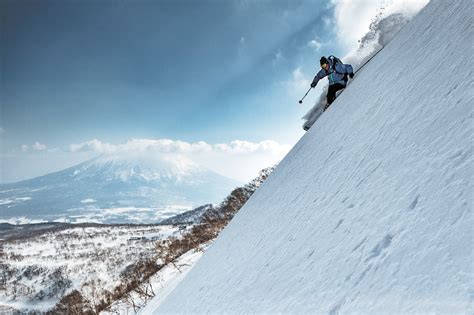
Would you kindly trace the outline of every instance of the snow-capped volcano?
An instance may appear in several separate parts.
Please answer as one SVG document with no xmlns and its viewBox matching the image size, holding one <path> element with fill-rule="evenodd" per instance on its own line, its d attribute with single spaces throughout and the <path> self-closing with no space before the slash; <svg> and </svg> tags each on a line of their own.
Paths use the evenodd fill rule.
<svg viewBox="0 0 474 315">
<path fill-rule="evenodd" d="M 82 179 L 99 174 L 103 174 L 108 181 L 114 180 L 125 181 L 137 180 L 138 181 L 149 182 L 156 181 L 172 183 L 185 182 L 192 185 L 199 175 L 209 171 L 183 156 L 177 155 L 158 155 L 147 156 L 143 154 L 117 154 L 115 155 L 108 155 L 100 157 L 79 165 L 74 169 L 73 176 L 77 179 Z"/>
<path fill-rule="evenodd" d="M 5 220 L 21 217 L 49 220 L 115 222 L 154 222 L 203 204 L 218 202 L 240 183 L 222 176 L 207 169 L 182 156 L 173 154 L 121 153 L 101 156 L 65 170 L 13 184 L 0 185 L 0 219 Z"/>
</svg>

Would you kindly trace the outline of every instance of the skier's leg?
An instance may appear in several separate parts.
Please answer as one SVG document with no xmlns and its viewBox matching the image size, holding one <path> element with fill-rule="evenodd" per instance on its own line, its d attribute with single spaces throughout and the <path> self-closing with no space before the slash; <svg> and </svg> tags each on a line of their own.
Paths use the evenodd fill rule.
<svg viewBox="0 0 474 315">
<path fill-rule="evenodd" d="M 337 83 L 335 84 L 329 85 L 329 87 L 327 95 L 327 105 L 326 105 L 324 110 L 326 110 L 336 98 L 336 92 L 345 88 L 345 86 L 341 84 Z"/>
<path fill-rule="evenodd" d="M 336 92 L 337 90 L 335 88 L 336 84 L 332 84 L 331 86 L 330 84 L 328 89 L 327 96 L 327 105 L 329 105 L 334 101 L 336 96 Z"/>
</svg>

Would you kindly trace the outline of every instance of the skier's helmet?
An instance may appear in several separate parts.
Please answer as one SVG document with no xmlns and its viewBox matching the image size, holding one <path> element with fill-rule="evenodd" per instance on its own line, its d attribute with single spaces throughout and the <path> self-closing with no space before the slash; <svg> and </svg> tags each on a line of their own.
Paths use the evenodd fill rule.
<svg viewBox="0 0 474 315">
<path fill-rule="evenodd" d="M 320 65 L 323 66 L 324 64 L 328 64 L 329 62 L 327 58 L 323 56 L 322 56 L 320 60 Z"/>
</svg>

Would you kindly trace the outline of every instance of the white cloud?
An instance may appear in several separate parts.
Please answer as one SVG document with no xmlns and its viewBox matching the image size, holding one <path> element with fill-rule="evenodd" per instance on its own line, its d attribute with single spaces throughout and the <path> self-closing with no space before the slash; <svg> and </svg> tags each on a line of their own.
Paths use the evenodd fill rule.
<svg viewBox="0 0 474 315">
<path fill-rule="evenodd" d="M 275 141 L 271 140 L 267 140 L 256 143 L 240 140 L 235 140 L 227 144 L 217 144 L 213 146 L 214 151 L 229 154 L 237 155 L 241 155 L 259 153 L 265 154 L 267 153 L 279 155 L 287 153 L 289 149 L 289 145 L 282 145 Z"/>
<path fill-rule="evenodd" d="M 165 154 L 169 153 L 182 155 L 220 174 L 246 182 L 256 176 L 259 170 L 277 163 L 282 159 L 291 148 L 291 146 L 286 144 L 281 144 L 272 140 L 266 140 L 259 142 L 253 142 L 242 140 L 235 140 L 228 143 L 209 144 L 203 141 L 191 143 L 179 140 L 161 139 L 133 139 L 124 143 L 116 144 L 105 143 L 96 139 L 77 144 L 72 144 L 68 147 L 72 153 L 89 151 L 101 154 L 134 154 L 136 153 Z"/>
<path fill-rule="evenodd" d="M 308 46 L 312 48 L 316 51 L 317 51 L 322 47 L 322 43 L 315 39 L 311 40 L 308 44 Z"/>
<path fill-rule="evenodd" d="M 291 148 L 291 145 L 281 144 L 272 140 L 267 140 L 256 143 L 242 140 L 235 140 L 229 143 L 219 144 L 212 145 L 212 150 L 204 153 L 193 153 L 190 157 L 199 163 L 221 174 L 246 182 L 255 177 L 258 172 L 262 169 L 280 162 L 282 158 L 286 155 Z"/>
<path fill-rule="evenodd" d="M 139 152 L 150 151 L 162 153 L 180 153 L 184 154 L 191 153 L 214 152 L 233 154 L 250 154 L 258 152 L 279 152 L 283 148 L 287 149 L 288 145 L 282 145 L 275 141 L 271 140 L 267 140 L 256 143 L 243 140 L 234 140 L 229 143 L 213 144 L 209 144 L 203 141 L 199 141 L 194 143 L 190 143 L 178 140 L 164 139 L 133 139 L 121 144 L 111 144 L 95 139 L 78 144 L 71 144 L 69 147 L 71 152 L 76 152 L 93 151 L 97 153 L 114 153 Z"/>
<path fill-rule="evenodd" d="M 309 86 L 311 80 L 310 79 L 310 78 L 305 75 L 302 71 L 300 67 L 298 67 L 292 72 L 292 76 L 293 80 L 292 81 L 297 87 L 302 88 L 304 87 L 305 88 Z"/>
<path fill-rule="evenodd" d="M 23 144 L 20 147 L 21 151 L 25 153 L 28 152 L 30 152 L 30 150 L 39 151 L 45 151 L 47 148 L 47 146 L 37 141 L 31 145 Z M 48 151 L 49 153 L 49 150 Z"/>
<path fill-rule="evenodd" d="M 72 152 L 80 152 L 93 151 L 99 153 L 110 153 L 114 151 L 116 147 L 112 145 L 107 143 L 104 143 L 96 139 L 94 139 L 89 141 L 78 144 L 71 144 L 68 149 Z"/>
<path fill-rule="evenodd" d="M 245 37 L 242 36 L 240 40 L 240 43 L 243 44 L 245 43 Z"/>
<path fill-rule="evenodd" d="M 378 1 L 361 1 L 339 0 L 333 0 L 335 7 L 335 19 L 337 31 L 337 36 L 341 43 L 351 48 L 354 48 L 360 38 L 369 31 L 369 27 L 371 19 L 374 18 L 377 12 L 378 5 Z"/>
<path fill-rule="evenodd" d="M 71 152 L 78 152 L 93 151 L 97 153 L 110 153 L 133 152 L 154 151 L 164 153 L 188 153 L 193 151 L 206 150 L 211 150 L 210 146 L 204 142 L 189 143 L 177 140 L 177 141 L 166 139 L 133 139 L 121 144 L 111 144 L 94 139 L 89 141 L 78 144 L 71 144 L 69 147 Z"/>
<path fill-rule="evenodd" d="M 46 145 L 42 144 L 38 142 L 35 142 L 32 146 L 33 149 L 37 151 L 42 151 L 46 149 Z"/>
<path fill-rule="evenodd" d="M 300 94 L 307 91 L 313 78 L 305 73 L 303 71 L 301 67 L 296 67 L 291 74 L 291 77 L 286 81 L 282 82 L 282 85 L 286 87 L 290 94 L 291 92 L 292 97 L 300 97 Z"/>
<path fill-rule="evenodd" d="M 81 203 L 86 204 L 91 203 L 95 203 L 96 201 L 96 200 L 89 198 L 90 199 L 85 199 L 80 201 Z"/>
</svg>

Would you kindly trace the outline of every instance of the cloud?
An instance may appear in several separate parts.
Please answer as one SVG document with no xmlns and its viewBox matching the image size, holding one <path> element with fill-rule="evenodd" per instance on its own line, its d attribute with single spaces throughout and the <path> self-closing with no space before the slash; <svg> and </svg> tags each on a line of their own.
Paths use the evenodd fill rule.
<svg viewBox="0 0 474 315">
<path fill-rule="evenodd" d="M 116 147 L 112 145 L 107 143 L 104 143 L 96 139 L 94 139 L 89 141 L 78 144 L 71 144 L 68 149 L 72 152 L 82 152 L 93 151 L 97 153 L 110 153 L 114 151 Z"/>
<path fill-rule="evenodd" d="M 106 155 L 135 158 L 133 157 L 144 155 L 150 158 L 159 157 L 178 159 L 186 158 L 217 173 L 240 181 L 244 183 L 249 181 L 255 177 L 261 169 L 271 166 L 280 162 L 293 146 L 286 144 L 282 144 L 273 140 L 267 140 L 256 142 L 238 139 L 225 143 L 218 143 L 212 144 L 202 141 L 190 142 L 168 139 L 133 139 L 120 143 L 115 143 L 104 142 L 98 139 L 94 139 L 80 143 L 70 144 L 66 149 L 50 148 L 36 141 L 33 145 L 24 144 L 20 147 L 23 154 L 16 154 L 9 156 L 2 155 L 3 161 L 10 166 L 3 168 L 8 171 L 0 175 L 4 180 L 15 181 L 31 178 L 60 170 L 77 164 L 101 155 Z M 40 151 L 42 154 L 33 154 Z"/>
<path fill-rule="evenodd" d="M 103 142 L 97 139 L 93 139 L 79 144 L 72 144 L 68 147 L 71 153 L 86 152 L 92 152 L 100 154 L 135 154 L 144 153 L 152 155 L 155 154 L 171 154 L 184 156 L 218 173 L 241 181 L 246 182 L 256 176 L 259 170 L 277 163 L 286 155 L 292 146 L 285 144 L 281 144 L 273 140 L 266 140 L 258 142 L 254 142 L 243 140 L 235 140 L 228 143 L 223 143 L 211 144 L 201 141 L 191 143 L 179 140 L 163 139 L 133 139 L 123 143 L 118 144 L 114 144 Z"/>
<path fill-rule="evenodd" d="M 47 146 L 37 141 L 35 143 L 31 145 L 23 144 L 20 147 L 21 151 L 25 153 L 28 152 L 30 152 L 30 150 L 39 151 L 45 151 L 47 148 Z"/>
<path fill-rule="evenodd" d="M 361 1 L 339 0 L 333 0 L 335 7 L 335 13 L 334 15 L 337 32 L 337 36 L 340 42 L 345 45 L 351 47 L 356 45 L 358 40 L 370 29 L 368 29 L 371 19 L 377 14 L 377 2 L 373 1 Z"/>
<path fill-rule="evenodd" d="M 235 155 L 255 154 L 256 153 L 265 154 L 267 153 L 279 155 L 285 154 L 289 151 L 290 147 L 289 145 L 282 145 L 275 141 L 271 140 L 267 140 L 256 143 L 240 140 L 235 140 L 227 144 L 217 144 L 213 146 L 213 150 L 217 152 Z"/>
<path fill-rule="evenodd" d="M 308 88 L 312 79 L 308 76 L 302 71 L 301 67 L 298 67 L 294 70 L 293 70 L 291 79 L 287 82 L 290 88 L 297 90 L 303 90 Z"/>
<path fill-rule="evenodd" d="M 1 127 L 0 128 L 0 135 L 1 135 L 5 133 L 5 129 Z"/>
<path fill-rule="evenodd" d="M 36 142 L 31 146 L 32 148 L 33 149 L 37 151 L 42 151 L 46 149 L 46 145 L 42 144 L 38 142 Z"/>
<path fill-rule="evenodd" d="M 181 154 L 214 152 L 218 153 L 235 154 L 248 154 L 270 152 L 275 153 L 288 152 L 288 145 L 282 145 L 275 141 L 271 140 L 262 141 L 257 143 L 243 140 L 234 140 L 229 143 L 209 144 L 203 141 L 199 141 L 194 143 L 190 143 L 178 140 L 164 139 L 133 139 L 121 144 L 114 144 L 106 143 L 95 139 L 78 144 L 72 144 L 69 146 L 70 152 L 78 152 L 93 151 L 102 154 L 112 153 L 141 152 L 150 151 L 160 153 L 177 153 Z"/>
<path fill-rule="evenodd" d="M 311 40 L 308 44 L 308 46 L 312 48 L 313 48 L 317 53 L 322 46 L 322 43 L 315 39 Z"/>
<path fill-rule="evenodd" d="M 201 151 L 211 150 L 211 146 L 204 142 L 189 143 L 177 140 L 178 141 L 167 139 L 133 139 L 121 144 L 111 144 L 95 139 L 77 144 L 71 144 L 69 148 L 71 152 L 81 152 L 92 151 L 103 154 L 111 153 L 152 151 L 164 153 L 187 153 L 195 151 Z"/>
</svg>

